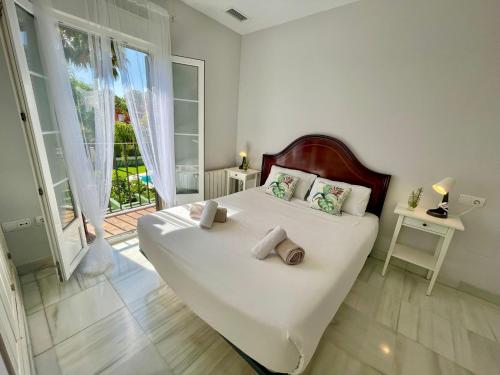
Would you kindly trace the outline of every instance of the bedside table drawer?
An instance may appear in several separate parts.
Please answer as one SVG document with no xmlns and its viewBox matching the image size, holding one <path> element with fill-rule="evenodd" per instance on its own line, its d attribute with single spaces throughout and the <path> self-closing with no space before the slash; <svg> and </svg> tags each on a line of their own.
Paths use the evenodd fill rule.
<svg viewBox="0 0 500 375">
<path fill-rule="evenodd" d="M 430 232 L 437 234 L 444 235 L 448 232 L 448 228 L 443 226 L 426 222 L 423 221 L 418 219 L 407 217 L 405 216 L 403 221 L 403 225 Z"/>
<path fill-rule="evenodd" d="M 228 171 L 228 176 L 231 178 L 238 179 L 240 180 L 244 178 L 245 174 L 237 171 Z"/>
</svg>

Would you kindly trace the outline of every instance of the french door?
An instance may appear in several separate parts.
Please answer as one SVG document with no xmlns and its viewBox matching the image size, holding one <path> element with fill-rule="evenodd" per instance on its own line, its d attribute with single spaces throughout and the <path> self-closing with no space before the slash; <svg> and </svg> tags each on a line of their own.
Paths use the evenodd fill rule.
<svg viewBox="0 0 500 375">
<path fill-rule="evenodd" d="M 176 204 L 184 204 L 204 200 L 204 61 L 185 57 L 173 56 L 172 61 L 174 104 L 175 150 L 176 174 Z"/>
<path fill-rule="evenodd" d="M 52 254 L 61 280 L 68 279 L 88 250 L 81 212 L 77 203 L 77 198 L 72 190 L 70 178 L 65 161 L 59 128 L 53 109 L 49 101 L 47 82 L 40 59 L 33 16 L 28 2 L 22 0 L 23 7 L 11 0 L 4 0 L 2 22 L 3 30 L 10 42 L 9 49 L 21 110 L 21 117 L 24 123 L 26 135 L 30 149 L 31 159 L 37 180 L 47 232 L 51 246 Z"/>
</svg>

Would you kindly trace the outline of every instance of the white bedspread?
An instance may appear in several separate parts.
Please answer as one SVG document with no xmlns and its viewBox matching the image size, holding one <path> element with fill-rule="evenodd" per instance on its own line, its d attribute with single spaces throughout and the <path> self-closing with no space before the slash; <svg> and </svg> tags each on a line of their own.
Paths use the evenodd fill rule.
<svg viewBox="0 0 500 375">
<path fill-rule="evenodd" d="M 261 187 L 217 199 L 219 205 L 228 208 L 228 223 L 215 223 L 211 230 L 200 229 L 189 217 L 189 205 L 176 207 L 139 218 L 138 230 L 140 245 L 164 280 L 189 307 L 206 322 L 248 355 L 272 371 L 290 373 L 302 373 L 310 360 L 324 331 L 352 286 L 372 247 L 378 231 L 378 218 L 370 213 L 361 218 L 345 214 L 341 218 L 308 208 L 308 202 L 296 200 L 287 202 L 265 194 Z M 291 238 L 306 250 L 304 262 L 296 266 L 288 266 L 275 254 L 261 261 L 251 256 L 250 250 L 265 234 L 267 230 L 277 225 L 282 226 Z"/>
</svg>

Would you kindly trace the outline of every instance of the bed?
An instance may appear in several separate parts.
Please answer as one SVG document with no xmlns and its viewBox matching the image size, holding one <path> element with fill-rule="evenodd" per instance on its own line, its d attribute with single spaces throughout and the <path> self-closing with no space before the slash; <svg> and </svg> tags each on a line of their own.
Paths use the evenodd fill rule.
<svg viewBox="0 0 500 375">
<path fill-rule="evenodd" d="M 372 247 L 378 233 L 378 217 L 381 212 L 390 176 L 371 171 L 360 163 L 346 145 L 334 138 L 321 135 L 310 135 L 299 138 L 278 154 L 263 155 L 262 182 L 266 179 L 272 164 L 314 173 L 322 177 L 370 187 L 372 191 L 366 214 L 362 217 L 347 215 L 333 216 L 308 208 L 308 202 L 295 199 L 287 202 L 265 194 L 264 188 L 260 187 L 217 199 L 220 205 L 228 208 L 228 222 L 223 224 L 216 223 L 211 230 L 201 230 L 189 216 L 189 205 L 175 207 L 142 217 L 138 224 L 140 247 L 166 282 L 193 311 L 229 341 L 260 372 L 299 374 L 306 368 L 324 331 L 352 286 Z M 306 256 L 302 264 L 295 266 L 286 266 L 276 254 L 261 261 L 251 257 L 250 249 L 272 226 L 281 225 L 292 239 L 306 249 Z"/>
</svg>

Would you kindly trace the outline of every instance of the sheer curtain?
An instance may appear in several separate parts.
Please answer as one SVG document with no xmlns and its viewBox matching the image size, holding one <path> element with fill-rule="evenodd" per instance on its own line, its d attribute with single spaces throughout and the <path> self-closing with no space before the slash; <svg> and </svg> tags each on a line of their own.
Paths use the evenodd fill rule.
<svg viewBox="0 0 500 375">
<path fill-rule="evenodd" d="M 174 205 L 176 192 L 175 179 L 175 165 L 172 68 L 170 48 L 169 15 L 165 10 L 146 0 L 135 0 L 136 8 L 127 10 L 143 21 L 142 36 L 148 51 L 142 52 L 129 48 L 126 44 L 120 43 L 114 44 L 118 66 L 129 113 L 143 160 L 157 192 L 168 206 Z M 124 27 L 122 18 L 119 18 L 120 30 Z M 115 4 L 120 3 L 123 7 L 123 2 L 115 0 Z"/>
<path fill-rule="evenodd" d="M 92 274 L 103 273 L 112 263 L 112 249 L 104 237 L 103 224 L 109 201 L 112 178 L 114 132 L 114 98 L 111 39 L 105 35 L 89 34 L 84 50 L 88 55 L 86 62 L 91 72 L 91 90 L 86 93 L 85 102 L 89 109 L 88 113 L 93 114 L 90 119 L 83 121 L 81 115 L 75 104 L 65 53 L 61 37 L 59 20 L 50 0 L 37 0 L 33 2 L 37 30 L 42 60 L 46 73 L 51 98 L 59 126 L 70 177 L 84 215 L 95 228 L 96 237 L 81 265 L 81 272 Z M 93 17 L 97 24 L 102 16 L 106 21 L 106 13 L 101 11 L 100 0 L 86 1 L 87 17 Z"/>
</svg>

